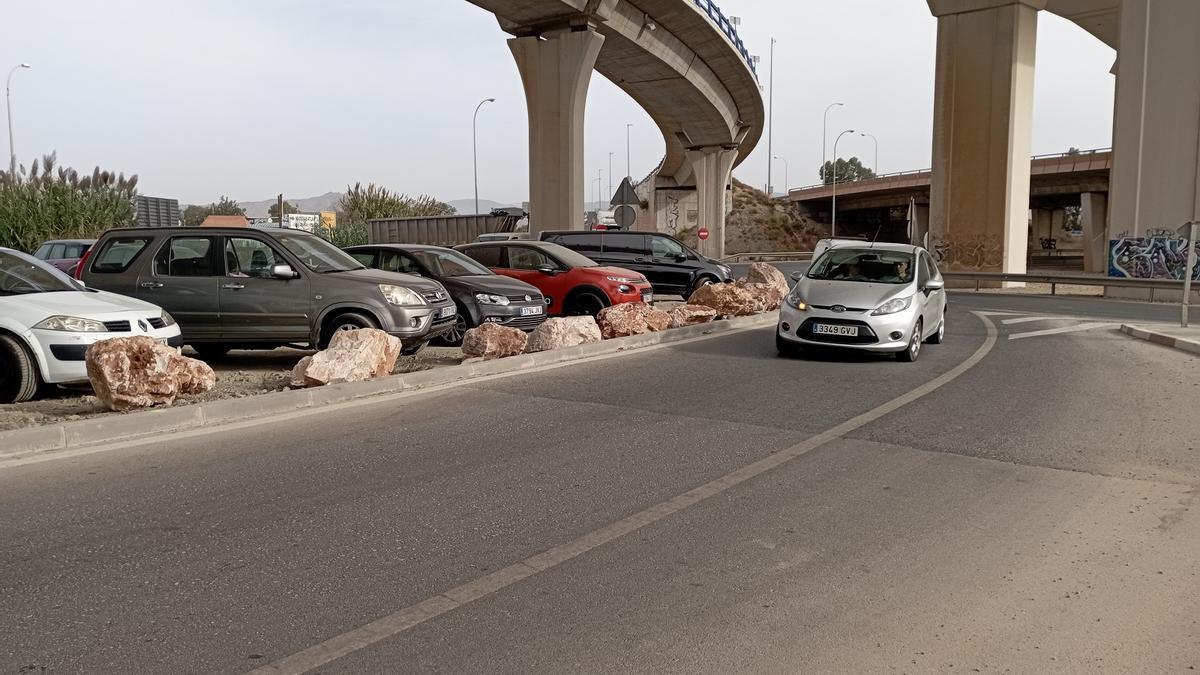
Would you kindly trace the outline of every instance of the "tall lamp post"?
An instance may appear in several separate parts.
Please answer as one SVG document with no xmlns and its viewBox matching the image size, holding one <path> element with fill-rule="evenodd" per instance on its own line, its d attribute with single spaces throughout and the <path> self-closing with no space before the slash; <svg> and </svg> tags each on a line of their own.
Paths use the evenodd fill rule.
<svg viewBox="0 0 1200 675">
<path fill-rule="evenodd" d="M 827 131 L 827 120 L 828 112 L 834 107 L 840 107 L 844 105 L 843 103 L 831 103 L 825 110 L 823 117 L 822 148 L 822 181 L 824 184 L 826 177 L 824 174 L 825 166 L 827 159 L 826 143 Z"/>
<path fill-rule="evenodd" d="M 862 132 L 860 136 L 872 138 L 874 145 L 874 162 L 872 166 L 872 171 L 878 176 L 878 140 L 873 134 Z"/>
<path fill-rule="evenodd" d="M 837 180 L 836 163 L 838 155 L 837 148 L 841 138 L 847 134 L 854 133 L 854 129 L 842 131 L 835 140 L 834 149 L 832 195 L 831 222 L 831 238 L 836 237 L 836 218 L 837 210 L 836 205 L 837 189 Z"/>
<path fill-rule="evenodd" d="M 772 179 L 772 168 L 773 126 L 773 79 L 774 47 L 776 43 L 776 39 L 772 36 L 770 44 L 769 85 L 768 124 L 768 155 L 767 192 L 769 198 L 773 192 Z"/>
<path fill-rule="evenodd" d="M 609 151 L 608 156 L 609 161 L 608 172 L 608 193 L 611 199 L 613 194 L 612 181 L 613 172 L 612 174 L 612 160 L 615 153 Z"/>
<path fill-rule="evenodd" d="M 789 180 L 788 176 L 789 172 L 789 166 L 787 161 L 783 156 L 774 155 L 773 159 L 782 161 L 785 165 L 785 195 L 789 189 Z"/>
<path fill-rule="evenodd" d="M 496 98 L 487 98 L 480 102 L 476 108 L 473 117 L 473 166 L 474 188 L 474 210 L 477 215 L 479 212 L 478 179 L 477 164 L 477 137 L 476 124 L 478 112 L 483 105 L 487 103 L 494 102 Z"/>
<path fill-rule="evenodd" d="M 631 123 L 626 123 L 627 139 L 627 173 L 626 177 L 631 179 L 630 143 L 630 131 L 633 124 Z"/>
<path fill-rule="evenodd" d="M 13 74 L 19 69 L 33 67 L 28 63 L 19 63 L 10 70 L 6 79 L 6 99 L 8 131 L 10 150 L 10 173 L 15 174 L 17 163 L 13 138 L 12 116 L 11 109 L 11 79 Z"/>
</svg>

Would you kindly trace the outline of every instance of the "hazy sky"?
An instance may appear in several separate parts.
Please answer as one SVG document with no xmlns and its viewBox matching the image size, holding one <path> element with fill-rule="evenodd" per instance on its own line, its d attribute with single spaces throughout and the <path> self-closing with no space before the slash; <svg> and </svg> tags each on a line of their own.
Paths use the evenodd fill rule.
<svg viewBox="0 0 1200 675">
<path fill-rule="evenodd" d="M 141 175 L 141 193 L 206 203 L 225 193 L 239 200 L 313 196 L 363 180 L 447 200 L 471 198 L 471 114 L 481 98 L 496 97 L 479 115 L 480 197 L 510 203 L 528 198 L 525 102 L 516 68 L 494 17 L 463 0 L 113 0 L 86 2 L 5 0 L 0 6 L 0 69 L 25 60 L 35 65 L 12 78 L 17 153 L 21 163 L 56 149 L 61 163 L 88 170 L 95 165 Z M 878 137 L 880 172 L 926 168 L 930 163 L 935 24 L 923 0 L 722 0 L 726 14 L 743 17 L 741 33 L 750 50 L 761 55 L 760 78 L 767 85 L 769 38 L 775 36 L 774 152 L 789 160 L 791 186 L 815 183 L 821 154 L 821 113 L 830 101 L 846 104 L 830 113 L 830 140 L 845 127 L 866 130 Z M 1072 24 L 1042 12 L 1039 27 L 1034 154 L 1111 145 L 1114 52 Z M 588 99 L 586 173 L 592 181 L 613 155 L 613 173 L 625 175 L 625 123 L 633 123 L 632 175 L 645 176 L 662 157 L 662 138 L 648 117 L 622 92 L 597 73 Z M 760 144 L 734 175 L 760 187 L 767 178 L 766 134 Z M 847 135 L 839 150 L 872 164 L 874 149 L 870 139 Z M 784 164 L 776 161 L 773 183 L 783 189 Z"/>
</svg>

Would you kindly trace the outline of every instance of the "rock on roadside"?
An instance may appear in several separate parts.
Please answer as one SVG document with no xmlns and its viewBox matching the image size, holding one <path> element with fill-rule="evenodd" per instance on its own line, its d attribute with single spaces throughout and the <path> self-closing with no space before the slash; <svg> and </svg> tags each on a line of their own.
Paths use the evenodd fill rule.
<svg viewBox="0 0 1200 675">
<path fill-rule="evenodd" d="M 531 353 L 574 346 L 582 344 L 601 341 L 602 337 L 601 331 L 595 319 L 589 316 L 576 316 L 574 317 L 553 317 L 548 319 L 529 334 L 525 352 Z"/>
<path fill-rule="evenodd" d="M 718 316 L 748 316 L 761 312 L 763 304 L 759 296 L 750 290 L 737 284 L 713 284 L 699 287 L 687 300 L 687 305 L 700 305 L 714 309 Z"/>
<path fill-rule="evenodd" d="M 109 410 L 120 411 L 158 405 L 171 405 L 180 394 L 197 394 L 210 390 L 216 382 L 215 372 L 204 362 L 181 355 L 178 349 L 164 345 L 147 336 L 132 336 L 101 341 L 88 347 L 85 358 L 88 376 L 98 401 Z"/>
<path fill-rule="evenodd" d="M 597 317 L 597 322 L 604 339 L 609 339 L 665 330 L 670 326 L 670 316 L 667 312 L 655 309 L 643 303 L 633 302 L 610 306 L 600 311 Z"/>
<path fill-rule="evenodd" d="M 735 283 L 759 298 L 760 311 L 769 311 L 778 309 L 791 288 L 785 275 L 775 267 L 766 263 L 753 262 L 746 276 Z"/>
<path fill-rule="evenodd" d="M 705 323 L 715 320 L 718 315 L 715 309 L 702 305 L 687 304 L 673 307 L 668 313 L 670 317 L 670 328 L 675 328 Z"/>
<path fill-rule="evenodd" d="M 466 332 L 463 339 L 462 350 L 463 354 L 468 357 L 479 357 L 490 360 L 521 354 L 525 350 L 528 339 L 527 334 L 518 329 L 490 323 L 485 323 L 480 326 L 471 329 Z"/>
<path fill-rule="evenodd" d="M 402 348 L 401 340 L 373 327 L 355 330 L 335 332 L 327 348 L 312 355 L 303 357 L 292 370 L 290 381 L 292 387 L 312 387 L 334 383 L 362 381 L 390 375 Z"/>
</svg>

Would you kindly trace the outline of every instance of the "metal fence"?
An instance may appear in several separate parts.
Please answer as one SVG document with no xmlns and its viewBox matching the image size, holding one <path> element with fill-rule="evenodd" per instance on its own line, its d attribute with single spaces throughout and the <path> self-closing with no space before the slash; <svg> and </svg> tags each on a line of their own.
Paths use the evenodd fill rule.
<svg viewBox="0 0 1200 675">
<path fill-rule="evenodd" d="M 949 281 L 975 281 L 975 290 L 980 290 L 985 282 L 992 283 L 1012 282 L 1050 284 L 1051 295 L 1055 295 L 1058 285 L 1094 286 L 1099 287 L 1116 287 L 1148 289 L 1150 301 L 1154 301 L 1156 291 L 1174 291 L 1183 293 L 1183 281 L 1160 279 L 1142 279 L 1109 277 L 1089 275 L 1053 274 L 1021 274 L 994 272 L 953 272 L 943 271 L 942 276 Z"/>
<path fill-rule="evenodd" d="M 740 54 L 757 78 L 757 71 L 754 59 L 744 44 L 732 22 L 727 18 L 713 0 L 693 0 L 695 5 L 713 21 Z"/>
</svg>

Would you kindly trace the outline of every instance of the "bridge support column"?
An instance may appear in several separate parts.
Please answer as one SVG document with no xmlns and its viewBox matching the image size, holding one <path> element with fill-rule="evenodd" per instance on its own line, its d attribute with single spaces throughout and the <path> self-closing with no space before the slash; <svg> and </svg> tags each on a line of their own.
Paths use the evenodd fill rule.
<svg viewBox="0 0 1200 675">
<path fill-rule="evenodd" d="M 1138 237 L 1154 230 L 1175 230 L 1188 221 L 1200 219 L 1200 40 L 1196 40 L 1195 27 L 1200 24 L 1200 2 L 1192 0 L 1123 0 L 1120 13 L 1120 48 L 1116 71 L 1113 166 L 1110 193 L 1110 226 L 1113 235 Z"/>
<path fill-rule="evenodd" d="M 696 183 L 698 206 L 697 227 L 709 230 L 709 239 L 699 242 L 699 252 L 708 257 L 719 258 L 725 255 L 725 222 L 729 206 L 726 201 L 733 166 L 738 154 L 737 146 L 712 146 L 690 149 L 686 152 Z"/>
<path fill-rule="evenodd" d="M 519 37 L 508 40 L 522 80 L 528 109 L 529 151 L 530 236 L 535 239 L 541 231 L 549 229 L 579 229 L 583 227 L 585 186 L 584 171 L 584 118 L 586 98 L 592 71 L 605 38 L 590 28 L 582 30 L 570 30 L 538 36 Z"/>
<path fill-rule="evenodd" d="M 1080 217 L 1083 234 L 1085 271 L 1091 273 L 1107 273 L 1108 240 L 1107 227 L 1107 195 L 1103 193 L 1082 193 L 1081 198 L 1081 206 Z"/>
<path fill-rule="evenodd" d="M 945 266 L 950 269 L 978 269 L 1016 273 L 1025 273 L 1030 189 L 1030 162 L 1037 11 L 1045 6 L 1047 0 L 927 0 L 931 11 L 938 19 L 930 222 L 930 238 Z"/>
</svg>

